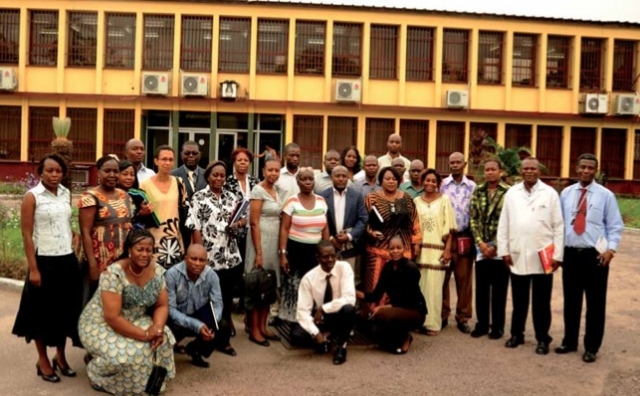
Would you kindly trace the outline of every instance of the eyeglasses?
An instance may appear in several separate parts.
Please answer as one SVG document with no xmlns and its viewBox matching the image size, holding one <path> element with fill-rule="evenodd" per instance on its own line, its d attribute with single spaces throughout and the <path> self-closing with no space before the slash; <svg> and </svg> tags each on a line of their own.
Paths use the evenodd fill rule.
<svg viewBox="0 0 640 396">
<path fill-rule="evenodd" d="M 198 151 L 185 151 L 181 153 L 184 155 L 187 156 L 196 156 L 200 154 Z"/>
</svg>

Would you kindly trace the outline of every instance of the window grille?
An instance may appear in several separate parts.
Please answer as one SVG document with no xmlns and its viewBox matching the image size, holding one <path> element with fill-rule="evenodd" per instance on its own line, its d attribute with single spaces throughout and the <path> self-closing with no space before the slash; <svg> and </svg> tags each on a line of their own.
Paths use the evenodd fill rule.
<svg viewBox="0 0 640 396">
<path fill-rule="evenodd" d="M 143 70 L 169 70 L 173 68 L 174 38 L 174 15 L 144 14 L 144 35 Z"/>
<path fill-rule="evenodd" d="M 334 23 L 333 40 L 332 65 L 332 76 L 348 76 L 359 77 L 361 74 L 361 58 L 362 24 L 338 23 Z"/>
<path fill-rule="evenodd" d="M 68 39 L 67 66 L 91 66 L 95 67 L 96 63 L 97 49 L 97 33 L 98 17 L 97 12 L 69 12 L 67 17 Z"/>
<path fill-rule="evenodd" d="M 613 89 L 615 91 L 626 91 L 630 92 L 635 91 L 635 81 L 637 73 L 637 67 L 636 62 L 638 51 L 637 49 L 638 45 L 636 41 L 614 40 Z"/>
<path fill-rule="evenodd" d="M 444 29 L 443 46 L 443 51 L 442 78 L 444 82 L 451 82 L 466 83 L 468 80 L 468 66 L 469 50 L 469 30 Z"/>
<path fill-rule="evenodd" d="M 514 124 L 506 124 L 505 139 L 505 148 L 524 147 L 531 148 L 532 134 L 532 125 Z"/>
<path fill-rule="evenodd" d="M 181 69 L 185 71 L 206 72 L 211 72 L 212 37 L 213 21 L 212 17 L 200 16 L 192 16 L 182 15 L 181 53 Z"/>
<path fill-rule="evenodd" d="M 220 17 L 220 24 L 219 49 L 219 72 L 240 73 L 249 73 L 249 68 L 250 56 L 251 18 L 242 18 Z"/>
<path fill-rule="evenodd" d="M 19 47 L 20 41 L 19 37 L 20 31 L 20 9 L 0 9 L 0 64 L 10 64 L 17 65 L 19 60 Z"/>
<path fill-rule="evenodd" d="M 289 21 L 288 20 L 266 19 L 258 19 L 258 34 L 257 73 L 274 74 L 287 74 Z"/>
<path fill-rule="evenodd" d="M 58 11 L 38 11 L 32 10 L 30 13 L 30 20 L 29 65 L 48 66 L 56 66 L 58 53 L 58 21 L 59 23 Z"/>
<path fill-rule="evenodd" d="M 302 154 L 300 166 L 310 166 L 316 169 L 322 169 L 322 150 L 323 128 L 323 116 L 294 115 L 293 136 L 293 141 L 299 144 Z"/>
<path fill-rule="evenodd" d="M 536 156 L 541 164 L 547 168 L 547 176 L 552 176 L 559 177 L 561 173 L 562 154 L 563 126 L 546 126 L 540 125 L 537 127 Z"/>
<path fill-rule="evenodd" d="M 20 160 L 21 142 L 21 120 L 22 108 L 19 106 L 0 106 L 0 129 L 0 160 Z"/>
<path fill-rule="evenodd" d="M 436 170 L 440 173 L 444 174 L 449 172 L 449 157 L 452 152 L 464 152 L 465 124 L 464 122 L 452 122 L 438 121 L 437 126 L 436 151 Z"/>
<path fill-rule="evenodd" d="M 400 135 L 402 139 L 402 147 L 403 145 L 402 155 L 410 159 L 420 159 L 426 166 L 428 159 L 428 144 L 429 124 L 429 120 L 422 120 L 400 119 Z"/>
<path fill-rule="evenodd" d="M 635 142 L 633 162 L 634 166 L 633 178 L 636 179 L 640 179 L 640 129 L 636 129 L 638 130 L 635 130 Z"/>
<path fill-rule="evenodd" d="M 324 75 L 326 31 L 326 22 L 296 21 L 295 71 L 297 74 Z"/>
<path fill-rule="evenodd" d="M 596 132 L 596 128 L 586 127 L 571 127 L 570 152 L 570 166 L 574 166 L 577 162 L 577 158 L 584 153 L 595 153 Z"/>
<path fill-rule="evenodd" d="M 625 161 L 626 155 L 627 129 L 602 128 L 602 143 L 600 159 L 600 170 L 609 178 L 617 178 L 622 179 L 625 175 Z"/>
<path fill-rule="evenodd" d="M 135 111 L 127 109 L 105 109 L 103 120 L 103 135 L 109 139 L 104 139 L 103 150 L 103 155 L 111 154 L 115 154 L 121 157 L 124 151 L 127 141 L 134 137 L 135 129 Z"/>
<path fill-rule="evenodd" d="M 572 38 L 563 36 L 552 36 L 548 36 L 547 53 L 547 68 L 546 81 L 547 87 L 565 88 L 569 87 L 569 77 L 570 54 Z"/>
<path fill-rule="evenodd" d="M 327 144 L 327 149 L 334 149 L 341 153 L 344 148 L 357 144 L 358 117 L 336 117 L 330 116 L 328 119 Z"/>
<path fill-rule="evenodd" d="M 537 36 L 529 34 L 515 34 L 514 37 L 512 66 L 512 84 L 515 86 L 527 86 L 532 87 L 536 85 L 536 68 L 537 46 Z"/>
<path fill-rule="evenodd" d="M 388 136 L 395 133 L 395 119 L 373 118 L 367 118 L 365 124 L 365 155 L 371 155 L 380 156 L 387 153 L 387 144 Z"/>
<path fill-rule="evenodd" d="M 434 28 L 409 26 L 407 30 L 407 44 L 406 67 L 406 81 L 433 81 L 433 48 Z"/>
<path fill-rule="evenodd" d="M 51 143 L 55 137 L 52 128 L 52 118 L 59 116 L 59 107 L 29 107 L 29 112 L 28 116 L 29 124 L 29 140 L 28 144 L 29 160 L 36 163 L 45 155 L 51 152 Z"/>
<path fill-rule="evenodd" d="M 96 159 L 96 145 L 97 113 L 97 109 L 87 108 L 67 108 L 67 117 L 71 118 L 72 126 L 68 137 L 73 143 L 73 162 L 95 163 Z M 110 136 L 105 135 L 109 140 Z"/>
<path fill-rule="evenodd" d="M 106 26 L 105 67 L 110 68 L 134 69 L 136 43 L 135 45 L 136 29 L 136 14 L 130 13 L 107 13 L 105 18 Z"/>
<path fill-rule="evenodd" d="M 479 31 L 479 38 L 478 63 L 478 84 L 502 84 L 503 76 L 503 53 L 504 33 L 500 32 L 495 32 Z"/>
<path fill-rule="evenodd" d="M 602 76 L 603 48 L 604 42 L 602 39 L 590 38 L 582 38 L 582 42 L 580 60 L 580 89 L 597 91 L 601 89 L 602 85 Z"/>
<path fill-rule="evenodd" d="M 370 79 L 397 79 L 397 73 L 398 34 L 398 27 L 387 25 L 371 25 L 370 71 Z"/>
</svg>

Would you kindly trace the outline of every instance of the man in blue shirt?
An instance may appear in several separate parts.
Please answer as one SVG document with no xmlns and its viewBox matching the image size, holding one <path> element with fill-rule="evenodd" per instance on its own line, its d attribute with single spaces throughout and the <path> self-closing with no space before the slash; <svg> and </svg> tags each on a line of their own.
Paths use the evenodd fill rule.
<svg viewBox="0 0 640 396">
<path fill-rule="evenodd" d="M 556 353 L 562 354 L 577 351 L 583 296 L 586 293 L 587 311 L 583 361 L 588 363 L 595 362 L 597 353 L 601 345 L 604 333 L 607 286 L 609 267 L 618 247 L 624 226 L 615 196 L 611 191 L 593 181 L 598 170 L 598 159 L 592 154 L 581 154 L 578 159 L 576 170 L 580 182 L 563 189 L 561 199 L 565 228 L 565 248 L 563 270 L 564 314 L 565 333 L 562 345 L 555 349 Z"/>
<path fill-rule="evenodd" d="M 191 244 L 188 249 L 185 260 L 169 269 L 165 275 L 169 299 L 169 319 L 168 324 L 175 337 L 177 342 L 186 337 L 197 337 L 185 347 L 185 352 L 190 355 L 195 366 L 206 368 L 210 365 L 202 357 L 209 357 L 216 347 L 214 339 L 220 332 L 228 332 L 227 325 L 221 321 L 223 305 L 219 281 L 218 277 L 213 269 L 207 265 L 207 251 L 201 244 Z M 216 334 L 216 323 L 219 328 Z M 214 317 L 212 311 L 213 306 Z"/>
</svg>

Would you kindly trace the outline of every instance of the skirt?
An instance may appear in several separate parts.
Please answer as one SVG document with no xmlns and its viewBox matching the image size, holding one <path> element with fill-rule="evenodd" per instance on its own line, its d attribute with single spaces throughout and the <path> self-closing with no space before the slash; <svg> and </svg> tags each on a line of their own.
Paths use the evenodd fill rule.
<svg viewBox="0 0 640 396">
<path fill-rule="evenodd" d="M 82 309 L 82 293 L 81 274 L 76 256 L 72 254 L 62 256 L 36 256 L 36 263 L 41 276 L 41 287 L 36 287 L 29 282 L 29 274 L 27 274 L 19 308 L 12 332 L 16 336 L 25 338 L 27 343 L 33 340 L 41 341 L 45 346 L 56 347 L 64 345 L 67 338 L 71 338 L 74 346 L 81 346 L 77 331 L 78 320 Z"/>
<path fill-rule="evenodd" d="M 296 318 L 297 310 L 298 290 L 302 277 L 318 264 L 315 257 L 316 249 L 316 244 L 310 244 L 300 243 L 289 239 L 287 242 L 287 255 L 290 270 L 288 274 L 281 273 L 281 302 L 279 314 L 280 319 L 292 322 L 297 322 Z"/>
</svg>

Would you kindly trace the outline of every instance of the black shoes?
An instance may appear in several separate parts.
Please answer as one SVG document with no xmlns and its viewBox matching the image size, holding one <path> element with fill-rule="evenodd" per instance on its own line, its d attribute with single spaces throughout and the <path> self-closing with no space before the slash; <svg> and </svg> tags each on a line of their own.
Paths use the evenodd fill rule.
<svg viewBox="0 0 640 396">
<path fill-rule="evenodd" d="M 539 342 L 535 351 L 535 353 L 541 355 L 545 355 L 549 353 L 549 343 L 547 342 Z"/>
<path fill-rule="evenodd" d="M 584 354 L 582 360 L 586 363 L 592 363 L 596 361 L 596 354 L 597 353 L 586 350 Z"/>
<path fill-rule="evenodd" d="M 465 322 L 458 322 L 457 325 L 458 330 L 465 334 L 467 334 L 471 333 L 471 329 L 469 325 Z"/>
<path fill-rule="evenodd" d="M 488 329 L 476 326 L 473 331 L 470 332 L 472 338 L 478 338 L 486 335 L 490 333 L 489 332 Z"/>
<path fill-rule="evenodd" d="M 52 361 L 52 367 L 54 371 L 59 370 L 63 376 L 70 377 L 76 377 L 76 372 L 69 367 L 62 367 L 57 358 L 56 356 Z"/>
<path fill-rule="evenodd" d="M 226 347 L 222 347 L 218 348 L 218 351 L 225 354 L 233 357 L 237 356 L 237 352 L 236 351 L 232 346 L 228 345 Z"/>
<path fill-rule="evenodd" d="M 204 360 L 202 356 L 199 352 L 194 349 L 195 347 L 195 343 L 194 345 L 192 341 L 191 343 L 187 344 L 185 348 L 185 353 L 190 356 L 192 360 L 192 364 L 197 367 L 205 368 L 209 368 L 210 367 L 210 363 Z"/>
<path fill-rule="evenodd" d="M 331 352 L 331 343 L 327 341 L 317 345 L 316 349 L 316 353 L 322 355 Z"/>
<path fill-rule="evenodd" d="M 279 326 L 282 322 L 282 320 L 278 317 L 277 316 L 269 319 L 268 324 L 270 326 L 275 327 Z"/>
<path fill-rule="evenodd" d="M 515 348 L 519 346 L 524 344 L 524 340 L 525 339 L 514 336 L 513 336 L 505 343 L 505 347 L 510 348 Z"/>
<path fill-rule="evenodd" d="M 37 374 L 39 376 L 45 381 L 55 383 L 60 382 L 60 378 L 56 375 L 55 370 L 52 374 L 48 375 L 45 375 L 42 371 L 39 365 L 40 364 L 36 364 Z"/>
<path fill-rule="evenodd" d="M 275 334 L 263 334 L 264 337 L 268 340 L 277 341 L 281 341 L 281 337 L 279 335 Z"/>
<path fill-rule="evenodd" d="M 448 326 L 448 319 L 443 319 L 442 322 L 441 326 L 441 330 L 442 330 Z"/>
<path fill-rule="evenodd" d="M 502 338 L 504 334 L 503 331 L 493 331 L 493 330 L 489 333 L 488 338 L 492 340 L 496 340 Z"/>
<path fill-rule="evenodd" d="M 262 341 L 258 341 L 253 335 L 249 335 L 249 340 L 254 343 L 261 346 L 265 347 L 269 347 L 270 345 L 270 344 L 266 339 Z"/>
<path fill-rule="evenodd" d="M 91 383 L 91 386 L 95 391 L 100 392 L 108 393 L 105 389 L 98 385 L 97 384 Z"/>
<path fill-rule="evenodd" d="M 346 362 L 347 353 L 347 349 L 345 347 L 339 346 L 338 346 L 334 355 L 333 362 L 334 365 L 340 365 Z"/>
<path fill-rule="evenodd" d="M 576 352 L 578 348 L 574 347 L 570 347 L 564 344 L 556 348 L 555 349 L 555 353 L 558 354 L 566 354 L 572 352 Z"/>
</svg>

